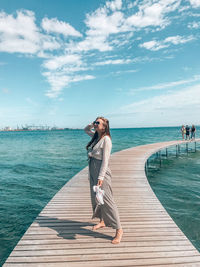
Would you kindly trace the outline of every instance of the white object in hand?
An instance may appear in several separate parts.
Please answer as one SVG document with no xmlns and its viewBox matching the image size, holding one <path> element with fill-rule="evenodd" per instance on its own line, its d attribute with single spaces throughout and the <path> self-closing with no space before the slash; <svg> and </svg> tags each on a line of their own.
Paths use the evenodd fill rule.
<svg viewBox="0 0 200 267">
<path fill-rule="evenodd" d="M 93 186 L 93 190 L 96 194 L 96 196 L 97 204 L 102 205 L 104 204 L 103 198 L 104 194 L 104 190 L 103 190 L 98 186 Z"/>
</svg>

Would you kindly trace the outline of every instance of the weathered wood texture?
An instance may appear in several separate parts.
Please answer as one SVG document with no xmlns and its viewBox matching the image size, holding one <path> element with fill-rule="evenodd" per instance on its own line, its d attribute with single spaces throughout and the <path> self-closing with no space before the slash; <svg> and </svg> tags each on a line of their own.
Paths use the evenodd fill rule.
<svg viewBox="0 0 200 267">
<path fill-rule="evenodd" d="M 185 141 L 174 141 L 140 146 L 128 149 L 112 154 L 110 162 L 113 177 L 112 184 L 115 200 L 119 209 L 121 221 L 124 231 L 124 235 L 121 244 L 112 246 L 111 241 L 115 233 L 113 229 L 105 228 L 98 231 L 92 231 L 92 227 L 97 221 L 91 221 L 92 212 L 90 200 L 88 176 L 88 169 L 87 167 L 72 178 L 53 198 L 41 212 L 28 229 L 8 258 L 3 267 L 20 266 L 32 267 L 41 266 L 46 266 L 50 267 L 59 266 L 88 266 L 86 267 L 114 266 L 200 266 L 200 254 L 177 226 L 160 203 L 151 188 L 146 177 L 144 168 L 146 160 L 154 153 L 160 149 L 178 144 L 184 145 Z"/>
</svg>

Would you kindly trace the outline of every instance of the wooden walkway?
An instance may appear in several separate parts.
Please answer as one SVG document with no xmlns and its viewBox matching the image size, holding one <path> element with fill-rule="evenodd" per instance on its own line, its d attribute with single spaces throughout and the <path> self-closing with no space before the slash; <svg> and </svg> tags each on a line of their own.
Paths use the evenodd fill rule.
<svg viewBox="0 0 200 267">
<path fill-rule="evenodd" d="M 71 179 L 54 197 L 41 212 L 28 229 L 8 258 L 3 267 L 18 266 L 24 266 L 29 267 L 34 266 L 46 266 L 50 267 L 61 266 L 79 267 L 134 266 L 200 266 L 200 254 L 177 226 L 165 210 L 153 192 L 146 177 L 144 169 L 146 159 L 151 155 L 160 149 L 173 145 L 184 143 L 184 141 L 174 141 L 140 146 L 128 149 L 112 154 L 110 164 L 112 172 L 113 178 L 112 182 L 115 200 L 119 209 L 121 221 L 124 231 L 124 235 L 121 244 L 112 246 L 111 241 L 116 231 L 107 227 L 96 232 L 92 231 L 92 226 L 96 221 L 91 220 L 92 211 L 90 201 L 88 175 L 88 167 L 85 168 Z"/>
</svg>

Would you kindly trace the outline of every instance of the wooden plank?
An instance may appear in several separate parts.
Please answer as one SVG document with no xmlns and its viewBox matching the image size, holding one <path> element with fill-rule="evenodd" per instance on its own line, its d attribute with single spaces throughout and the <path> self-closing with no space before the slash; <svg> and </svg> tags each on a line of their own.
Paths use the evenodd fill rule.
<svg viewBox="0 0 200 267">
<path fill-rule="evenodd" d="M 104 239 L 101 237 L 95 236 L 95 238 L 74 239 L 66 238 L 54 238 L 46 237 L 45 235 L 45 239 L 43 238 L 37 238 L 36 240 L 35 236 L 28 236 L 30 237 L 25 236 L 27 237 L 22 237 L 22 238 L 19 242 L 23 244 L 29 245 L 32 244 L 58 244 L 62 243 L 69 244 L 92 244 L 94 245 L 102 243 L 103 244 L 109 244 L 111 243 L 106 241 L 111 240 L 112 239 Z M 188 239 L 184 236 L 180 235 L 178 236 L 143 236 L 135 236 L 134 239 L 131 237 L 123 237 L 123 244 L 125 247 L 127 243 L 133 243 L 133 239 L 134 241 L 135 242 L 147 242 L 152 241 L 150 242 L 167 241 L 187 241 L 188 244 Z"/>
<path fill-rule="evenodd" d="M 109 267 L 136 266 L 149 266 L 147 267 L 154 266 L 163 266 L 161 267 L 173 265 L 174 267 L 174 264 L 182 264 L 182 266 L 186 267 L 188 266 L 199 267 L 200 256 L 194 256 L 184 257 L 180 256 L 182 257 L 170 258 L 164 258 L 136 259 L 130 259 L 120 260 L 116 259 L 100 261 L 94 260 L 96 261 L 88 261 L 86 257 L 83 261 L 70 262 L 68 261 L 55 261 L 52 263 L 48 262 L 39 263 L 29 263 L 25 262 L 19 263 L 7 263 L 6 262 L 5 267 L 9 266 L 10 267 L 28 267 L 26 266 L 33 267 L 39 266 L 46 267 L 56 267 L 54 266 L 64 267 L 68 266 L 73 267 L 105 267 Z"/>
<path fill-rule="evenodd" d="M 56 242 L 51 242 L 51 241 L 43 243 L 43 244 L 39 243 L 39 245 L 37 242 L 33 243 L 28 241 L 21 241 L 19 242 L 17 247 L 16 247 L 15 251 L 22 250 L 33 250 L 38 249 L 36 250 L 49 249 L 53 249 L 57 248 L 62 249 L 69 249 L 76 248 L 74 249 L 81 248 L 113 248 L 113 246 L 109 243 L 99 243 L 101 242 L 95 243 L 67 243 L 61 242 L 59 243 L 54 240 Z M 163 241 L 143 241 L 137 242 L 139 241 L 126 242 L 123 244 L 119 244 L 119 247 L 127 248 L 128 247 L 136 248 L 145 247 L 149 248 L 154 247 L 163 247 L 176 246 L 184 247 L 188 248 L 188 244 L 187 240 L 175 241 L 169 240 L 171 241 L 165 241 L 161 240 Z"/>
<path fill-rule="evenodd" d="M 62 248 L 57 248 L 54 244 L 54 248 L 43 248 L 37 249 L 39 248 L 24 250 L 17 250 L 13 251 L 12 256 L 13 257 L 27 257 L 25 256 L 32 257 L 39 256 L 44 257 L 50 255 L 58 256 L 60 255 L 64 256 L 71 255 L 91 255 L 95 257 L 98 254 L 107 254 L 108 252 L 108 247 L 104 248 L 104 247 L 99 248 L 89 247 L 77 249 L 67 248 L 66 247 Z M 119 247 L 121 246 L 114 247 L 110 245 L 109 250 L 109 254 L 114 254 L 111 256 L 115 257 L 114 253 L 115 254 L 122 253 L 128 254 L 127 253 L 139 253 L 151 253 L 164 252 L 169 253 L 173 252 L 174 253 L 178 251 L 178 252 L 191 251 L 195 252 L 195 250 L 190 246 L 180 246 L 182 245 L 176 246 L 166 246 L 162 247 L 162 246 L 140 247 Z"/>
<path fill-rule="evenodd" d="M 155 259 L 156 258 L 172 258 L 177 259 L 175 258 L 180 257 L 184 258 L 186 253 L 188 257 L 191 257 L 198 256 L 200 260 L 200 258 L 199 254 L 197 251 L 193 250 L 192 251 L 188 250 L 187 252 L 183 251 L 158 252 L 149 252 L 141 253 L 137 252 L 125 253 L 127 252 L 119 253 L 102 253 L 98 252 L 97 254 L 85 254 L 67 255 L 63 255 L 63 253 L 60 254 L 62 255 L 56 255 L 56 253 L 52 254 L 52 251 L 50 251 L 49 255 L 45 256 L 37 256 L 39 255 L 33 256 L 22 256 L 18 257 L 12 256 L 9 257 L 7 262 L 25 262 L 29 263 L 37 262 L 41 263 L 60 261 L 58 260 L 65 261 L 74 262 L 81 261 L 85 262 L 85 260 L 89 261 L 93 261 L 93 263 L 98 260 L 103 262 L 104 259 L 109 260 L 107 259 L 111 260 L 142 259 L 149 259 L 149 264 L 151 264 L 151 258 Z"/>
</svg>

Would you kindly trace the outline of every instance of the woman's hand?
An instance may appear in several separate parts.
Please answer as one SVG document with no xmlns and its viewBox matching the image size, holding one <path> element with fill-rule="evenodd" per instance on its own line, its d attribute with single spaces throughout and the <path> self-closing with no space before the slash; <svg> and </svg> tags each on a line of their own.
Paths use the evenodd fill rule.
<svg viewBox="0 0 200 267">
<path fill-rule="evenodd" d="M 103 183 L 103 182 L 104 181 L 99 179 L 97 185 L 98 186 L 100 186 L 101 187 Z"/>
</svg>

